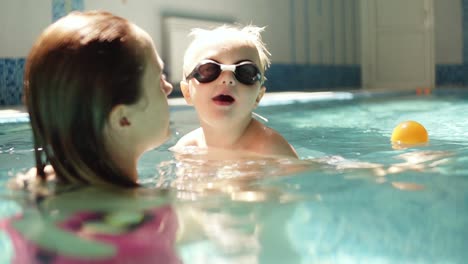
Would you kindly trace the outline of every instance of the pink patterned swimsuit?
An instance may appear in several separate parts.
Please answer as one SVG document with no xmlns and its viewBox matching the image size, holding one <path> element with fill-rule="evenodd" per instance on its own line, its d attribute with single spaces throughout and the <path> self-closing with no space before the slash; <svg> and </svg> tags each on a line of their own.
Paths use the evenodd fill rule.
<svg viewBox="0 0 468 264">
<path fill-rule="evenodd" d="M 174 249 L 174 245 L 178 226 L 177 221 L 177 217 L 173 209 L 169 206 L 165 206 L 158 208 L 149 210 L 144 212 L 144 216 L 141 222 L 130 227 L 128 231 L 118 234 L 89 234 L 85 238 L 114 246 L 116 254 L 110 257 L 97 259 L 81 258 L 63 255 L 57 252 L 52 252 L 43 248 L 31 241 L 29 241 L 19 232 L 13 228 L 11 224 L 16 218 L 0 221 L 0 229 L 5 230 L 12 242 L 14 251 L 12 263 L 16 264 L 35 263 L 72 264 L 97 263 L 101 264 L 114 263 L 140 263 L 144 264 L 149 263 L 165 263 L 163 264 L 181 263 Z M 104 214 L 95 212 L 78 212 L 66 220 L 57 224 L 59 228 L 77 234 L 85 222 L 100 220 Z"/>
</svg>

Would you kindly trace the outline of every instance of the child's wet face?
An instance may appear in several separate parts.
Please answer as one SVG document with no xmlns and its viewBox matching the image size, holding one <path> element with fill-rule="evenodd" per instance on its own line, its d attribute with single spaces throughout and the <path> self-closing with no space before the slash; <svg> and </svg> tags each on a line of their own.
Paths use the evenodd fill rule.
<svg viewBox="0 0 468 264">
<path fill-rule="evenodd" d="M 258 98 L 263 89 L 259 81 L 251 85 L 247 85 L 237 80 L 233 72 L 229 71 L 223 71 L 218 78 L 211 82 L 207 83 L 201 83 L 193 78 L 188 81 L 192 101 L 202 122 L 223 125 L 222 121 L 230 122 L 235 121 L 250 120 L 252 111 L 256 107 Z M 252 62 L 263 72 L 260 62 L 260 59 L 255 45 L 234 39 L 230 39 L 221 42 L 208 44 L 199 47 L 199 51 L 194 57 L 194 65 L 203 60 L 209 59 L 222 64 L 232 65 L 247 61 Z"/>
</svg>

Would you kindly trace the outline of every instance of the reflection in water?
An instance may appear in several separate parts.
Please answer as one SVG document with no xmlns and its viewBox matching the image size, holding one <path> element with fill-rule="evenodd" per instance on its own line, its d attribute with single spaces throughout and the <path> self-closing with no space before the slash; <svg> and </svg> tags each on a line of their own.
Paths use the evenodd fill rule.
<svg viewBox="0 0 468 264">
<path fill-rule="evenodd" d="M 232 200 L 253 202 L 277 199 L 281 200 L 283 193 L 278 189 L 270 188 L 259 182 L 280 176 L 283 177 L 314 169 L 318 165 L 315 163 L 291 158 L 279 157 L 264 157 L 250 153 L 221 150 L 209 150 L 190 147 L 174 154 L 176 159 L 160 163 L 158 167 L 159 176 L 155 184 L 157 187 L 174 188 L 180 191 L 187 191 L 201 195 L 210 194 L 228 194 Z"/>
<path fill-rule="evenodd" d="M 319 159 L 310 160 L 317 162 L 330 165 L 328 169 L 334 169 L 340 171 L 346 171 L 345 179 L 370 179 L 378 183 L 383 183 L 387 182 L 389 176 L 400 174 L 407 172 L 413 171 L 422 173 L 441 170 L 439 168 L 449 162 L 454 153 L 447 151 L 414 150 L 402 153 L 391 157 L 392 160 L 402 161 L 404 162 L 399 162 L 383 164 L 344 159 L 343 157 L 337 156 L 323 157 Z M 424 186 L 419 184 L 401 181 L 397 182 L 392 181 L 391 184 L 395 188 L 403 190 L 420 190 L 424 188 Z"/>
<path fill-rule="evenodd" d="M 11 247 L 15 254 L 12 258 L 14 263 L 102 263 L 114 263 L 118 261 L 126 263 L 178 263 L 182 260 L 189 263 L 273 263 L 268 261 L 280 249 L 282 256 L 289 255 L 291 260 L 298 257 L 290 245 L 290 239 L 287 235 L 286 224 L 294 208 L 293 204 L 272 199 L 257 201 L 252 193 L 247 195 L 248 199 L 230 202 L 230 197 L 223 197 L 207 195 L 197 197 L 196 201 L 187 201 L 180 198 L 180 192 L 173 190 L 162 191 L 158 189 L 140 191 L 133 193 L 120 193 L 91 188 L 82 188 L 43 198 L 35 203 L 24 204 L 21 217 L 16 217 L 0 222 L 0 230 L 8 235 Z M 249 199 L 256 204 L 244 202 Z M 273 237 L 279 241 L 271 243 Z"/>
<path fill-rule="evenodd" d="M 185 152 L 174 154 L 176 158 L 161 163 L 158 168 L 160 176 L 142 182 L 148 188 L 137 193 L 111 193 L 90 189 L 73 190 L 42 200 L 40 206 L 24 204 L 24 217 L 12 223 L 25 238 L 41 245 L 47 250 L 32 250 L 42 258 L 53 259 L 61 255 L 91 258 L 96 257 L 123 258 L 132 256 L 126 247 L 140 245 L 133 253 L 137 253 L 140 263 L 144 263 L 144 251 L 148 251 L 147 259 L 167 257 L 166 263 L 276 263 L 299 263 L 310 260 L 314 263 L 326 261 L 337 263 L 347 259 L 352 263 L 367 260 L 378 260 L 380 256 L 389 256 L 380 252 L 383 246 L 377 246 L 379 240 L 394 255 L 403 254 L 402 259 L 407 259 L 407 255 L 418 255 L 417 249 L 428 249 L 414 240 L 431 238 L 426 227 L 443 227 L 453 231 L 464 224 L 463 219 L 456 223 L 429 222 L 420 226 L 409 224 L 419 215 L 428 215 L 427 210 L 439 213 L 444 203 L 423 210 L 424 201 L 437 200 L 429 197 L 437 194 L 441 201 L 460 201 L 446 193 L 428 192 L 422 173 L 436 173 L 453 160 L 450 152 L 418 149 L 392 152 L 388 163 L 363 162 L 334 156 L 296 160 L 277 157 L 260 157 L 247 153 L 215 151 L 205 152 L 189 149 Z M 457 246 L 463 242 L 458 235 L 452 249 L 433 248 L 434 253 L 457 252 Z M 352 241 L 364 243 L 372 256 L 365 256 L 365 250 Z M 446 239 L 449 234 L 436 229 L 439 239 Z M 405 235 L 399 233 L 399 229 L 412 236 L 411 242 L 405 242 Z M 412 193 L 399 191 L 419 191 L 417 196 L 407 196 Z M 431 246 L 441 244 L 430 239 Z M 407 253 L 405 248 L 410 246 L 414 251 Z M 413 172 L 417 173 L 415 177 L 407 177 Z M 418 254 L 429 254 L 425 250 Z M 10 232 L 11 237 L 18 235 Z"/>
<path fill-rule="evenodd" d="M 23 212 L 16 217 L 0 221 L 0 230 L 8 234 L 12 251 L 16 253 L 11 258 L 11 263 L 133 263 L 153 263 L 157 260 L 163 263 L 181 263 L 174 248 L 178 226 L 177 216 L 173 208 L 167 201 L 167 195 L 162 192 L 153 192 L 154 196 L 141 193 L 110 191 L 104 189 L 80 188 L 44 197 L 25 197 L 25 201 L 30 201 L 23 206 Z"/>
<path fill-rule="evenodd" d="M 159 187 L 168 187 L 176 190 L 179 202 L 190 203 L 192 219 L 197 219 L 196 225 L 189 221 L 192 227 L 199 226 L 205 239 L 196 241 L 179 248 L 183 259 L 189 259 L 191 263 L 278 263 L 279 258 L 283 261 L 287 257 L 291 263 L 299 263 L 299 256 L 291 246 L 291 240 L 287 232 L 287 223 L 293 212 L 297 201 L 304 201 L 305 197 L 289 191 L 277 185 L 267 184 L 276 177 L 283 178 L 293 174 L 311 170 L 317 167 L 316 163 L 281 157 L 263 157 L 250 153 L 244 153 L 221 150 L 204 150 L 191 147 L 174 154 L 176 159 L 161 163 L 159 167 L 159 175 L 158 180 L 155 184 Z"/>
<path fill-rule="evenodd" d="M 277 158 L 260 158 L 248 153 L 222 153 L 215 151 L 207 153 L 194 149 L 175 154 L 159 151 L 149 153 L 145 170 L 150 177 L 142 177 L 142 184 L 149 188 L 148 192 L 133 195 L 115 194 L 77 190 L 43 200 L 39 214 L 35 203 L 20 203 L 21 199 L 32 201 L 21 193 L 10 194 L 5 188 L 1 190 L 0 216 L 5 217 L 17 212 L 23 212 L 24 226 L 29 239 L 44 238 L 47 247 L 79 256 L 107 252 L 88 239 L 99 233 L 104 236 L 116 236 L 135 231 L 147 221 L 147 214 L 175 216 L 177 225 L 166 223 L 170 218 L 160 217 L 162 224 L 150 230 L 163 231 L 175 226 L 174 239 L 167 251 L 185 263 L 401 263 L 465 263 L 467 258 L 468 227 L 468 165 L 467 122 L 459 115 L 467 110 L 466 98 L 446 101 L 413 99 L 405 100 L 376 99 L 335 103 L 315 102 L 310 104 L 268 107 L 259 109 L 272 123 L 307 159 L 300 161 Z M 0 147 L 2 183 L 16 172 L 33 164 L 30 130 L 13 128 L 14 133 L 2 135 L 3 142 Z M 395 121 L 412 117 L 425 123 L 432 138 L 428 145 L 409 149 L 392 149 L 388 140 Z M 0 263 L 11 263 L 13 241 L 9 235 L 0 231 Z M 58 224 L 67 223 L 66 218 L 70 220 L 81 244 L 72 246 L 72 240 L 55 231 Z M 143 242 L 150 246 L 165 241 L 159 233 L 142 232 Z M 174 122 L 189 132 L 198 123 Z M 41 255 L 45 260 L 51 260 L 50 250 Z M 172 213 L 163 213 L 160 208 L 170 208 Z M 0 134 L 10 129 L 1 125 Z M 154 166 L 165 159 L 156 172 Z M 87 215 L 77 213 L 81 211 L 93 212 Z M 129 244 L 136 240 L 125 240 Z"/>
<path fill-rule="evenodd" d="M 404 161 L 404 162 L 391 165 L 388 169 L 388 173 L 400 173 L 406 170 L 410 170 L 423 171 L 437 169 L 437 167 L 442 165 L 448 162 L 448 158 L 454 155 L 453 153 L 446 151 L 413 151 L 398 155 L 396 158 Z"/>
</svg>

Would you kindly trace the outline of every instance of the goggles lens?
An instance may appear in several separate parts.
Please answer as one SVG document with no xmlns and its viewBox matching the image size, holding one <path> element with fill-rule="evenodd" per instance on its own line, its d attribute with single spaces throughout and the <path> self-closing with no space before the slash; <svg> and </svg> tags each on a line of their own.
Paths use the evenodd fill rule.
<svg viewBox="0 0 468 264">
<path fill-rule="evenodd" d="M 185 78 L 188 80 L 194 78 L 201 83 L 208 83 L 216 80 L 223 71 L 228 70 L 233 72 L 236 79 L 240 82 L 246 85 L 253 85 L 255 82 L 260 81 L 262 76 L 258 67 L 253 63 L 249 61 L 242 62 L 234 65 L 229 65 L 221 64 L 211 60 L 205 60 L 198 64 L 192 72 Z"/>
</svg>

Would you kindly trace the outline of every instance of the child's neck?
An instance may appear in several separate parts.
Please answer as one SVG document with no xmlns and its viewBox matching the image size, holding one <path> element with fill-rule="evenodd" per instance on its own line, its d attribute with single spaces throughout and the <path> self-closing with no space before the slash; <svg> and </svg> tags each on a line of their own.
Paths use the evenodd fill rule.
<svg viewBox="0 0 468 264">
<path fill-rule="evenodd" d="M 238 123 L 234 123 L 229 126 L 220 126 L 216 127 L 210 126 L 206 124 L 202 125 L 202 128 L 205 142 L 207 147 L 223 148 L 236 149 L 241 149 L 246 148 L 246 142 L 245 138 L 249 131 L 255 120 L 251 117 L 250 117 L 244 121 Z"/>
</svg>

